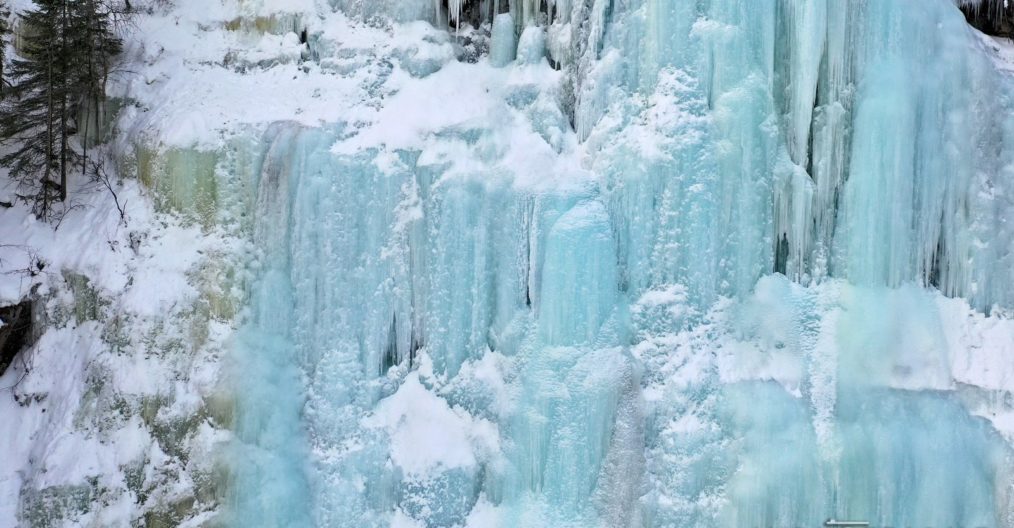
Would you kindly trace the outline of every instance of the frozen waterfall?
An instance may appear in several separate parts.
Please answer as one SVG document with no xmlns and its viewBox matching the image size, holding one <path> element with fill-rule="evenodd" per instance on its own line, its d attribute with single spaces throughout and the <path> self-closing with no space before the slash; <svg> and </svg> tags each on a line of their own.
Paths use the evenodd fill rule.
<svg viewBox="0 0 1014 528">
<path fill-rule="evenodd" d="M 968 26 L 953 0 L 453 0 L 446 2 L 337 2 L 350 24 L 383 14 L 402 24 L 452 20 L 447 42 L 421 29 L 419 43 L 385 57 L 368 56 L 356 41 L 310 25 L 313 54 L 343 76 L 369 70 L 375 82 L 361 84 L 374 109 L 316 127 L 278 121 L 247 147 L 254 162 L 228 176 L 250 181 L 253 246 L 248 308 L 234 344 L 237 421 L 228 509 L 235 526 L 489 526 L 562 527 L 819 526 L 828 518 L 866 520 L 874 526 L 1014 526 L 1014 462 L 1007 432 L 988 419 L 1012 406 L 997 387 L 973 381 L 974 354 L 1012 347 L 1007 319 L 1014 304 L 1014 79 L 993 64 L 986 38 Z M 457 46 L 483 32 L 468 21 L 493 31 L 489 54 L 473 63 L 436 61 L 435 46 Z M 996 341 L 967 346 L 969 324 L 989 320 Z"/>
</svg>

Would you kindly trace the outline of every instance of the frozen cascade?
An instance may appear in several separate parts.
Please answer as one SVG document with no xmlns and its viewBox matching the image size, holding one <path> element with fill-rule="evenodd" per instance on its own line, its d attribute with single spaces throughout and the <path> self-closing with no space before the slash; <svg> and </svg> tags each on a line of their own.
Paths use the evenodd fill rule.
<svg viewBox="0 0 1014 528">
<path fill-rule="evenodd" d="M 234 525 L 323 526 L 817 526 L 828 518 L 860 518 L 879 526 L 1014 526 L 1012 455 L 1007 439 L 985 419 L 983 396 L 960 377 L 957 345 L 966 330 L 950 319 L 992 312 L 1002 348 L 1014 340 L 1004 315 L 1014 304 L 1014 194 L 1013 80 L 999 72 L 951 0 L 591 0 L 554 2 L 541 14 L 535 2 L 503 2 L 492 21 L 492 58 L 477 65 L 448 65 L 428 78 L 475 72 L 484 116 L 446 125 L 438 119 L 404 126 L 426 138 L 420 144 L 394 137 L 371 143 L 369 126 L 342 122 L 316 128 L 285 122 L 272 124 L 257 146 L 253 281 L 245 323 L 236 336 L 237 427 L 230 509 Z M 433 3 L 406 3 L 390 16 L 432 19 Z M 454 21 L 467 3 L 451 1 Z M 366 5 L 338 2 L 350 13 Z"/>
<path fill-rule="evenodd" d="M 1011 203 L 996 192 L 1005 185 L 998 177 L 1010 151 L 1004 139 L 1007 101 L 999 94 L 1008 80 L 997 76 L 988 58 L 968 49 L 977 46 L 958 11 L 945 1 L 920 6 L 915 16 L 904 2 L 710 2 L 699 15 L 693 2 L 661 9 L 650 2 L 615 9 L 606 44 L 589 78 L 580 77 L 575 113 L 578 131 L 595 129 L 589 140 L 594 144 L 628 130 L 632 147 L 639 147 L 641 127 L 627 124 L 657 116 L 656 99 L 669 96 L 672 75 L 680 75 L 690 91 L 679 98 L 686 102 L 700 97 L 702 125 L 689 133 L 719 135 L 690 154 L 700 168 L 676 168 L 668 151 L 647 174 L 651 187 L 710 177 L 717 169 L 723 176 L 704 188 L 715 191 L 739 177 L 745 182 L 714 194 L 726 203 L 715 223 L 711 262 L 719 264 L 709 282 L 722 293 L 742 294 L 762 270 L 775 268 L 802 282 L 833 275 L 864 284 L 897 285 L 908 280 L 937 284 L 946 294 L 966 297 L 979 308 L 1010 304 L 1010 295 L 1001 284 L 1009 281 L 1010 233 L 994 221 Z M 616 156 L 595 161 L 619 173 L 619 184 L 631 188 L 630 171 L 616 168 L 628 154 L 619 146 Z M 659 134 L 677 149 L 688 148 L 678 135 L 668 131 Z M 750 227 L 733 228 L 739 213 L 749 218 Z M 631 268 L 650 269 L 649 262 L 633 262 Z M 699 162 L 707 156 L 719 166 L 713 168 Z M 675 169 L 684 178 L 666 178 Z M 618 56 L 640 58 L 620 62 Z M 637 245 L 651 248 L 651 239 Z M 647 276 L 634 284 L 647 285 Z"/>
</svg>

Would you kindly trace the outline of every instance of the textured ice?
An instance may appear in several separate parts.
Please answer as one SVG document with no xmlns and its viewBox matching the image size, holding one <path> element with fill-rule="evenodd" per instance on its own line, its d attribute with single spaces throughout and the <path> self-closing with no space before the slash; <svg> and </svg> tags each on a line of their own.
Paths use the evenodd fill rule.
<svg viewBox="0 0 1014 528">
<path fill-rule="evenodd" d="M 517 37 L 516 37 L 513 17 L 508 13 L 496 15 L 492 22 L 490 55 L 489 59 L 492 64 L 498 66 L 505 66 L 514 60 L 517 50 Z"/>
<path fill-rule="evenodd" d="M 546 46 L 544 29 L 536 26 L 529 26 L 523 31 L 518 42 L 517 58 L 520 63 L 529 64 L 541 61 L 545 55 L 545 50 Z"/>
<path fill-rule="evenodd" d="M 271 357 L 256 390 L 245 388 L 255 426 L 239 438 L 266 459 L 291 487 L 237 485 L 236 515 L 322 525 L 682 526 L 817 525 L 828 518 L 859 518 L 881 525 L 1011 525 L 1009 410 L 995 399 L 1013 387 L 968 363 L 994 364 L 1009 356 L 1014 329 L 1004 314 L 1012 304 L 1009 225 L 1010 85 L 951 2 L 754 1 L 646 2 L 554 2 L 545 14 L 532 2 L 510 2 L 509 14 L 484 15 L 492 33 L 489 59 L 475 65 L 447 64 L 418 82 L 401 84 L 363 124 L 346 121 L 322 128 L 277 123 L 263 140 L 256 213 L 260 268 L 251 307 L 246 333 L 272 328 L 279 337 L 239 346 L 239 356 Z M 970 340 L 982 343 L 982 360 L 970 360 Z M 456 21 L 468 4 L 454 3 L 449 18 Z M 465 105 L 446 100 L 447 85 Z"/>
</svg>

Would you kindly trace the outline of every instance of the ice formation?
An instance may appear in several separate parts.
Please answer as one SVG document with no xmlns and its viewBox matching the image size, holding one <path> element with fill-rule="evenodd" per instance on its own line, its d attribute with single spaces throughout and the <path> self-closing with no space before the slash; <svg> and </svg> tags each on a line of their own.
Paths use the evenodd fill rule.
<svg viewBox="0 0 1014 528">
<path fill-rule="evenodd" d="M 492 20 L 491 63 L 505 65 L 517 54 L 519 72 L 470 81 L 504 97 L 472 112 L 437 104 L 461 120 L 427 120 L 415 135 L 392 131 L 401 105 L 420 100 L 408 85 L 366 127 L 325 132 L 288 126 L 265 141 L 259 194 L 273 204 L 256 212 L 269 232 L 261 246 L 289 258 L 281 287 L 268 269 L 271 302 L 290 298 L 294 321 L 276 314 L 268 319 L 287 328 L 292 360 L 304 374 L 277 389 L 307 395 L 302 421 L 285 437 L 309 442 L 307 478 L 314 501 L 275 500 L 307 507 L 300 515 L 319 525 L 388 524 L 392 511 L 427 526 L 462 525 L 481 504 L 493 504 L 504 526 L 816 525 L 828 517 L 868 519 L 882 525 L 1009 525 L 1009 450 L 1002 435 L 964 409 L 947 337 L 931 286 L 985 311 L 1011 306 L 1010 160 L 1008 78 L 999 74 L 954 5 L 947 2 L 731 1 L 554 4 L 551 16 L 522 1 Z M 443 440 L 418 431 L 420 446 L 404 445 L 398 420 L 385 431 L 368 426 L 391 405 L 408 405 L 404 417 L 451 405 Z M 495 358 L 497 391 L 476 379 L 476 367 Z M 272 497 L 254 480 L 237 490 L 270 506 Z M 484 423 L 480 437 L 454 436 L 458 420 Z M 547 32 L 562 79 L 539 59 Z M 443 398 L 438 405 L 404 393 L 421 388 Z M 429 456 L 430 442 L 446 442 L 443 458 Z M 781 271 L 801 287 L 764 275 Z M 457 74 L 447 66 L 431 82 Z M 461 4 L 453 3 L 450 18 L 460 20 Z"/>
<path fill-rule="evenodd" d="M 1007 46 L 971 29 L 953 0 L 457 0 L 214 3 L 179 0 L 174 10 L 141 21 L 149 46 L 136 50 L 146 82 L 122 82 L 117 144 L 159 207 L 250 248 L 229 254 L 232 284 L 246 299 L 233 315 L 219 390 L 231 395 L 233 417 L 220 426 L 224 492 L 204 502 L 220 522 L 235 526 L 571 527 L 818 526 L 829 518 L 867 520 L 874 526 L 1014 526 L 1014 320 L 1014 104 Z M 185 518 L 200 525 L 207 510 Z"/>
</svg>

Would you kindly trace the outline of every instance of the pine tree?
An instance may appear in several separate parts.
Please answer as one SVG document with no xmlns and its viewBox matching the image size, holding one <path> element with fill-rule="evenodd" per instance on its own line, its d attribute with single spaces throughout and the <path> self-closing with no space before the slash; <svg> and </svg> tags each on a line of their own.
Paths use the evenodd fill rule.
<svg viewBox="0 0 1014 528">
<path fill-rule="evenodd" d="M 71 143 L 71 136 L 77 131 L 76 120 L 85 101 L 97 106 L 104 100 L 105 82 L 111 67 L 111 60 L 120 50 L 120 41 L 114 36 L 106 8 L 100 0 L 35 0 L 37 8 L 21 15 L 24 30 L 22 56 L 11 61 L 10 76 L 12 84 L 9 97 L 0 114 L 0 137 L 14 148 L 0 160 L 27 193 L 20 196 L 33 203 L 36 214 L 44 218 L 52 217 L 54 201 L 67 201 L 68 173 L 79 163 L 85 168 L 85 156 Z"/>
<path fill-rule="evenodd" d="M 68 36 L 64 25 L 67 0 L 41 0 L 37 3 L 38 9 L 22 14 L 23 47 L 22 56 L 11 61 L 10 76 L 12 83 L 9 101 L 0 117 L 0 135 L 14 145 L 14 149 L 0 159 L 0 164 L 10 169 L 10 176 L 20 182 L 21 188 L 30 192 L 20 197 L 34 202 L 34 211 L 41 217 L 49 217 L 53 201 L 65 198 L 66 189 L 59 178 L 66 168 L 60 166 L 60 141 L 64 120 L 60 114 L 61 101 L 65 104 L 69 94 L 63 80 L 67 78 L 68 62 L 63 54 Z"/>
</svg>

